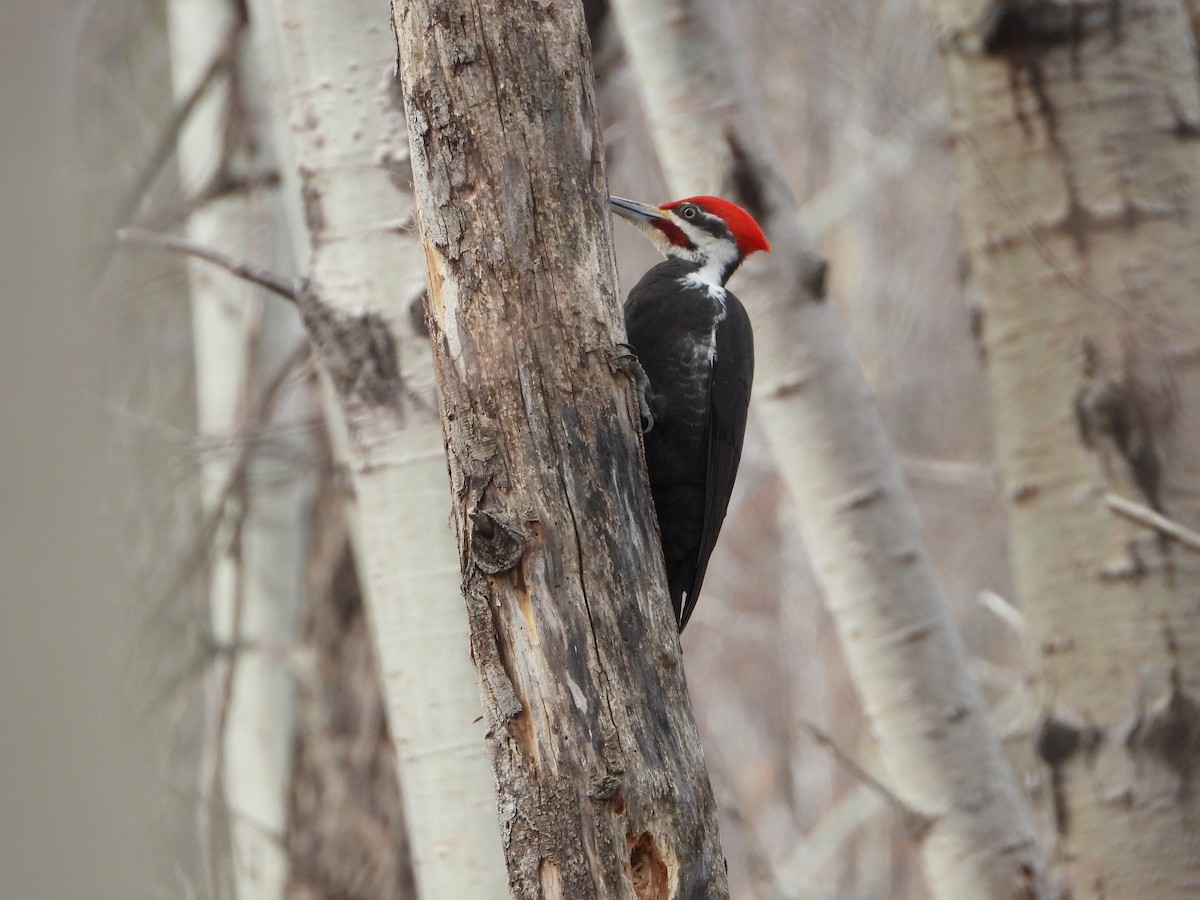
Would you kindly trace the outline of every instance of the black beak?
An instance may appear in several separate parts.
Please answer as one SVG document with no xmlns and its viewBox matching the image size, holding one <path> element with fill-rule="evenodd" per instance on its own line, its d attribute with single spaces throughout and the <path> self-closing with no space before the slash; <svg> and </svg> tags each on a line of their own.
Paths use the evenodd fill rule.
<svg viewBox="0 0 1200 900">
<path fill-rule="evenodd" d="M 610 195 L 610 206 L 615 213 L 634 223 L 645 223 L 655 220 L 667 219 L 669 215 L 666 211 L 658 207 Z"/>
</svg>

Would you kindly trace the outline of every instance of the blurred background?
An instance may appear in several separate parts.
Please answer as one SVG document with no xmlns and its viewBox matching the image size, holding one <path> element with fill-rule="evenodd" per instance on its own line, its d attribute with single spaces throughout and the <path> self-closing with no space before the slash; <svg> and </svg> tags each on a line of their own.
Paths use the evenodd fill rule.
<svg viewBox="0 0 1200 900">
<path fill-rule="evenodd" d="M 85 8 L 72 0 L 4 3 L 0 10 L 0 282 L 0 569 L 4 574 L 0 647 L 0 896 L 8 898 L 144 897 L 145 883 L 140 874 L 152 782 L 146 780 L 146 743 L 132 740 L 127 704 L 129 663 L 136 652 L 128 626 L 142 615 L 141 606 L 127 590 L 124 534 L 130 500 L 113 480 L 113 464 L 120 461 L 104 378 L 125 352 L 100 324 L 109 312 L 95 294 L 95 256 L 89 248 L 76 129 L 77 54 Z"/>
<path fill-rule="evenodd" d="M 172 148 L 180 104 L 173 98 L 166 14 L 157 0 L 29 0 L 0 8 L 3 72 L 2 310 L 3 558 L 6 585 L 0 742 L 0 897 L 206 897 L 213 891 L 212 859 L 226 853 L 204 754 L 217 701 L 208 678 L 221 657 L 206 604 L 214 570 L 214 529 L 203 500 L 206 466 L 237 452 L 240 435 L 200 438 L 186 266 L 166 254 L 117 247 L 115 229 L 133 223 L 164 230 L 235 183 L 250 190 L 247 254 L 270 266 L 279 190 L 255 119 L 261 99 L 248 87 L 229 125 L 232 167 L 204 187 L 188 182 Z M 743 0 L 738 17 L 788 174 L 811 233 L 830 263 L 830 295 L 840 307 L 923 515 L 928 540 L 990 701 L 1000 703 L 1017 685 L 1015 634 L 989 597 L 1011 597 L 988 410 L 957 234 L 947 104 L 929 16 L 914 2 Z M 917 899 L 926 895 L 914 851 L 895 812 L 810 735 L 814 724 L 870 772 L 880 768 L 781 484 L 752 418 L 740 479 L 700 606 L 683 640 L 687 673 L 718 800 L 733 897 Z M 354 574 L 340 549 L 338 524 L 316 523 L 311 531 L 334 548 L 309 577 L 289 641 L 272 649 L 291 668 L 304 661 L 296 718 L 295 775 L 283 843 L 293 862 L 287 896 L 411 897 L 398 795 Z M 594 2 L 588 5 L 612 192 L 652 202 L 668 199 L 612 18 Z M 320 419 L 298 400 L 268 426 L 267 451 L 250 475 L 254 494 L 264 499 L 304 481 L 319 497 L 335 478 Z M 617 227 L 617 252 L 625 291 L 656 258 L 631 230 Z M 341 792 L 337 835 L 324 834 L 305 798 L 330 797 L 332 784 Z M 371 862 L 370 876 L 347 888 L 325 856 Z M 311 393 L 311 372 L 299 368 L 290 390 Z M 320 606 L 320 590 L 335 590 L 340 606 Z"/>
</svg>

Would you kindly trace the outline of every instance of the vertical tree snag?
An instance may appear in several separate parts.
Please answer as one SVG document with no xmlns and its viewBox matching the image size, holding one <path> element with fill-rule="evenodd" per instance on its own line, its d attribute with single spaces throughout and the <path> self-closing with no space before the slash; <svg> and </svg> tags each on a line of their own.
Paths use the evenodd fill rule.
<svg viewBox="0 0 1200 900">
<path fill-rule="evenodd" d="M 999 452 L 1008 487 L 1013 566 L 1032 640 L 1034 682 L 1046 708 L 1032 747 L 1042 765 L 1042 812 L 1075 897 L 1194 897 L 1200 895 L 1200 795 L 1195 780 L 1200 768 L 1200 570 L 1196 556 L 1111 513 L 1103 498 L 1110 490 L 1194 529 L 1200 519 L 1200 146 L 1200 77 L 1194 33 L 1181 0 L 1055 3 L 940 0 L 945 54 L 958 128 L 958 155 L 967 246 L 983 304 L 983 330 Z"/>
<path fill-rule="evenodd" d="M 451 479 L 473 658 L 480 672 L 511 887 L 516 897 L 720 898 L 728 895 L 713 801 L 686 690 L 640 456 L 632 388 L 609 364 L 621 335 L 603 161 L 583 14 L 576 2 L 530 0 L 483 5 L 447 0 L 396 0 L 393 5 L 419 213 L 431 286 L 429 318 Z"/>
<path fill-rule="evenodd" d="M 927 825 L 919 840 L 928 884 L 937 898 L 1030 898 L 1044 896 L 1044 867 L 1028 813 L 967 665 L 967 655 L 928 554 L 918 514 L 907 490 L 876 407 L 835 308 L 824 300 L 824 269 L 800 228 L 795 199 L 786 183 L 736 33 L 731 8 L 722 0 L 616 0 L 613 4 L 671 188 L 676 195 L 710 192 L 732 197 L 755 213 L 773 243 L 772 255 L 747 261 L 738 290 L 756 323 L 758 373 L 754 403 L 796 506 L 805 544 L 841 638 L 842 647 L 896 793 Z"/>
</svg>

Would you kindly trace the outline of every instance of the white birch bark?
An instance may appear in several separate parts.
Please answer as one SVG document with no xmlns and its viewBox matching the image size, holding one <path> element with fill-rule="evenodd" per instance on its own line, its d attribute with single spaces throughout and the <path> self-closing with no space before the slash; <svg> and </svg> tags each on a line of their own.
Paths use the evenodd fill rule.
<svg viewBox="0 0 1200 900">
<path fill-rule="evenodd" d="M 278 478 L 280 461 L 275 455 L 290 439 L 277 435 L 248 450 L 246 484 L 228 497 L 227 510 L 212 547 L 211 608 L 213 633 L 219 652 L 212 674 L 209 735 L 201 776 L 202 830 L 210 874 L 218 872 L 211 803 L 204 795 L 223 784 L 232 845 L 232 883 L 236 896 L 258 900 L 282 897 L 288 866 L 281 842 L 286 819 L 293 731 L 291 680 L 276 649 L 290 644 L 303 591 L 306 511 L 312 487 L 304 480 Z M 198 261 L 189 266 L 196 362 L 198 429 L 204 456 L 204 501 L 211 516 L 225 493 L 244 442 L 257 437 L 243 432 L 256 384 L 261 385 L 293 351 L 301 336 L 293 315 L 264 300 L 262 291 Z M 174 0 L 167 5 L 175 96 L 185 97 L 228 39 L 232 22 L 228 3 Z M 225 156 L 225 134 L 229 115 L 228 88 L 209 92 L 179 138 L 179 162 L 185 189 L 195 190 L 208 183 Z M 236 192 L 200 205 L 187 219 L 188 237 L 203 245 L 251 247 L 256 235 L 252 204 L 244 193 Z M 219 883 L 208 889 L 224 894 Z"/>
<path fill-rule="evenodd" d="M 1200 357 L 1198 353 L 1200 275 L 1200 71 L 1194 26 L 1180 0 L 1058 4 L 938 0 L 944 55 L 954 106 L 965 244 L 978 290 L 999 457 L 1006 483 L 1014 576 L 1029 637 L 1029 682 L 1039 700 L 1040 723 L 1024 746 L 1037 757 L 1039 813 L 1053 837 L 1064 880 L 1075 897 L 1150 897 L 1171 900 L 1200 896 L 1199 798 L 1192 786 L 1200 748 L 1200 570 L 1195 553 L 1114 515 L 1104 496 L 1110 491 L 1159 512 L 1193 530 L 1200 521 Z"/>
<path fill-rule="evenodd" d="M 775 249 L 769 257 L 751 259 L 732 287 L 747 304 L 755 324 L 758 375 L 754 399 L 776 459 L 796 504 L 804 540 L 840 635 L 847 659 L 897 795 L 928 824 L 920 843 L 929 884 L 937 897 L 1044 897 L 1043 865 L 1019 790 L 988 721 L 982 697 L 968 670 L 965 650 L 931 564 L 919 522 L 866 383 L 835 310 L 823 297 L 823 271 L 801 231 L 795 201 L 783 180 L 761 109 L 735 38 L 736 24 L 722 0 L 614 0 L 613 7 L 638 81 L 660 159 L 674 196 L 713 192 L 743 203 L 758 217 Z"/>
<path fill-rule="evenodd" d="M 499 898 L 508 896 L 492 776 L 486 753 L 478 682 L 471 660 L 450 511 L 449 484 L 433 386 L 432 361 L 419 298 L 424 285 L 423 251 L 406 224 L 412 207 L 407 142 L 399 91 L 393 83 L 394 57 L 386 6 L 372 0 L 255 0 L 251 4 L 272 74 L 277 140 L 292 233 L 308 259 L 304 266 L 312 293 L 334 315 L 377 320 L 393 337 L 402 377 L 391 406 L 355 403 L 352 392 L 327 390 L 327 412 L 340 461 L 348 467 L 352 491 L 351 528 L 367 606 L 375 638 L 398 767 L 417 889 L 425 898 Z"/>
</svg>

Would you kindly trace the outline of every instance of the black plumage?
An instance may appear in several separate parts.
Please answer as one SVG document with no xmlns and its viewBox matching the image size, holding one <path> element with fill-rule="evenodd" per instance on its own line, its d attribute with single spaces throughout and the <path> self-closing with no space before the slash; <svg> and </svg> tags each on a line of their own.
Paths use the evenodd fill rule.
<svg viewBox="0 0 1200 900">
<path fill-rule="evenodd" d="M 644 437 L 649 480 L 661 534 L 670 593 L 680 631 L 685 627 L 695 607 L 730 498 L 741 455 L 754 367 L 752 333 L 749 319 L 741 302 L 730 291 L 697 277 L 702 263 L 672 256 L 649 270 L 631 291 L 624 308 L 627 336 L 648 378 L 647 398 L 654 423 Z"/>
</svg>

